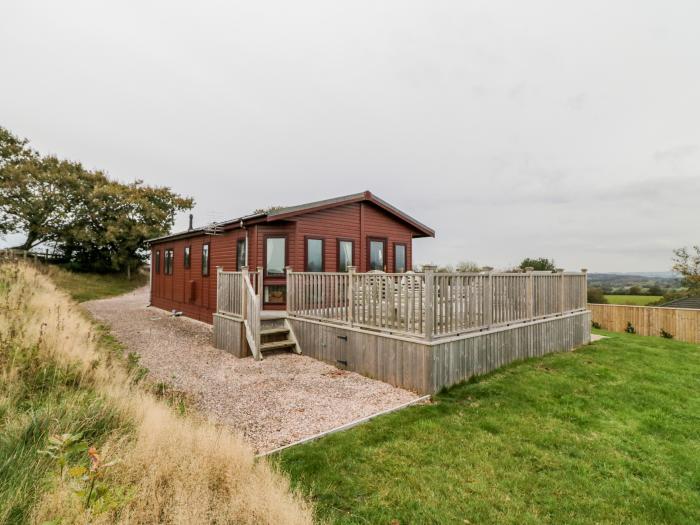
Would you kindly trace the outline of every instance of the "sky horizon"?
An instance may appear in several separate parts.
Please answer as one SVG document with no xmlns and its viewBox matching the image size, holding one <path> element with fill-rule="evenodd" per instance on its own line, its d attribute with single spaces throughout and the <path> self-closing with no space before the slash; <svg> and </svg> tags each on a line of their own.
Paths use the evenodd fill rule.
<svg viewBox="0 0 700 525">
<path fill-rule="evenodd" d="M 5 73 L 0 90 L 0 125 L 29 140 L 37 151 L 73 160 L 123 182 L 139 179 L 195 198 L 195 224 L 236 217 L 261 207 L 296 204 L 369 190 L 436 230 L 436 238 L 414 241 L 414 263 L 454 264 L 463 260 L 504 269 L 527 257 L 548 257 L 569 271 L 586 267 L 593 272 L 669 272 L 673 249 L 700 243 L 700 67 L 700 32 L 696 31 L 700 3 L 682 0 L 671 6 L 652 1 L 588 2 L 584 4 L 552 1 L 516 2 L 283 2 L 161 2 L 102 5 L 89 1 L 55 3 L 11 0 L 0 6 L 0 51 Z M 186 228 L 188 211 L 179 215 L 174 230 Z M 17 243 L 18 236 L 0 240 L 0 247 Z"/>
</svg>

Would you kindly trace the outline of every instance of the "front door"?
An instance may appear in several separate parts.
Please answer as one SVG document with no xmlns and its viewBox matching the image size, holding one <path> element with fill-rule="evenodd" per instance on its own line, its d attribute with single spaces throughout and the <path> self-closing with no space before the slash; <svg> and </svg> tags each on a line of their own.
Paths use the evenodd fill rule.
<svg viewBox="0 0 700 525">
<path fill-rule="evenodd" d="M 271 234 L 265 237 L 264 248 L 263 289 L 262 288 L 263 309 L 273 309 L 282 310 L 286 308 L 286 277 L 285 268 L 288 263 L 288 240 L 286 235 L 275 235 Z"/>
<path fill-rule="evenodd" d="M 386 272 L 387 270 L 386 255 L 386 239 L 376 238 L 368 238 L 368 271 L 372 271 L 374 270 Z"/>
</svg>

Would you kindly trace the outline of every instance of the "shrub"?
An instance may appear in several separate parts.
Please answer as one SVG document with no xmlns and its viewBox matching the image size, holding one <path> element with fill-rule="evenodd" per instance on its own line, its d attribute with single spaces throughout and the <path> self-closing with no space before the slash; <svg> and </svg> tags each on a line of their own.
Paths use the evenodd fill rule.
<svg viewBox="0 0 700 525">
<path fill-rule="evenodd" d="M 636 331 L 632 324 L 628 320 L 627 326 L 625 330 L 625 332 L 632 334 L 635 334 L 636 332 Z"/>
<path fill-rule="evenodd" d="M 600 323 L 596 322 L 597 321 L 592 321 L 592 328 L 599 329 L 601 329 L 601 327 Z"/>
<path fill-rule="evenodd" d="M 597 304 L 607 304 L 608 302 L 606 298 L 602 289 L 598 287 L 589 287 L 587 291 L 587 299 L 588 303 Z"/>
<path fill-rule="evenodd" d="M 666 330 L 662 328 L 660 331 L 661 338 L 662 337 L 668 339 L 672 339 L 674 336 L 670 333 L 666 331 Z"/>
</svg>

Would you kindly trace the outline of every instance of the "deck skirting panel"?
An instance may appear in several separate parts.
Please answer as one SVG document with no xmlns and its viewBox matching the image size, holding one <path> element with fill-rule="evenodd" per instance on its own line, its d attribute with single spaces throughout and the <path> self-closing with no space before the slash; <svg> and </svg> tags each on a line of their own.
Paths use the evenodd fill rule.
<svg viewBox="0 0 700 525">
<path fill-rule="evenodd" d="M 540 356 L 550 353 L 570 350 L 590 342 L 590 311 L 583 311 L 555 318 L 451 338 L 444 342 L 436 341 L 432 343 L 396 338 L 377 333 L 292 317 L 288 319 L 304 354 L 344 369 L 348 370 L 423 394 L 431 394 L 477 375 L 485 374 L 514 361 Z"/>
<path fill-rule="evenodd" d="M 250 354 L 245 337 L 245 328 L 242 320 L 239 320 L 226 315 L 215 313 L 213 316 L 213 336 L 215 348 L 224 350 L 238 357 L 244 357 Z"/>
</svg>

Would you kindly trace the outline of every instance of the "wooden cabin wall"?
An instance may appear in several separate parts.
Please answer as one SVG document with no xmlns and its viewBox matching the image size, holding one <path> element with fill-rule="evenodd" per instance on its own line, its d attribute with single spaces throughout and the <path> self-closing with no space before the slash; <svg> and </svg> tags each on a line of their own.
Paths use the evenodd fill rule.
<svg viewBox="0 0 700 525">
<path fill-rule="evenodd" d="M 324 238 L 324 271 L 337 272 L 337 239 L 353 240 L 353 258 L 359 272 L 367 272 L 367 237 L 386 238 L 386 260 L 388 272 L 394 272 L 394 243 L 405 243 L 407 270 L 412 268 L 412 243 L 413 229 L 392 215 L 370 203 L 362 202 L 323 209 L 297 216 L 289 220 L 247 226 L 249 245 L 248 265 L 253 272 L 258 266 L 264 266 L 265 241 L 266 235 L 283 234 L 287 236 L 288 264 L 296 271 L 305 271 L 305 240 L 307 236 Z M 236 271 L 237 240 L 246 236 L 246 230 L 236 228 L 218 236 L 200 235 L 184 239 L 154 243 L 151 248 L 154 262 L 156 250 L 160 250 L 160 273 L 153 273 L 151 304 L 161 309 L 182 311 L 184 315 L 211 324 L 216 310 L 216 269 L 219 265 L 226 271 Z M 203 276 L 201 270 L 202 244 L 210 242 L 210 264 L 208 276 Z M 164 275 L 164 250 L 174 248 L 174 269 L 172 275 Z M 191 245 L 191 265 L 189 269 L 183 268 L 184 248 Z M 193 301 L 187 301 L 187 291 L 190 280 L 195 282 L 196 295 Z M 275 279 L 265 278 L 266 284 L 284 283 L 286 279 Z"/>
</svg>

